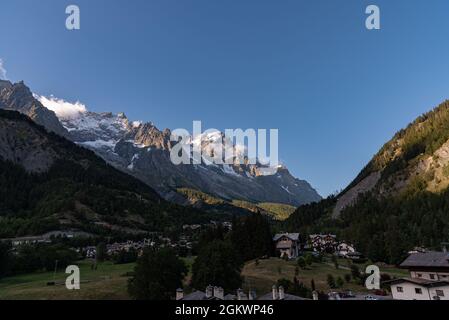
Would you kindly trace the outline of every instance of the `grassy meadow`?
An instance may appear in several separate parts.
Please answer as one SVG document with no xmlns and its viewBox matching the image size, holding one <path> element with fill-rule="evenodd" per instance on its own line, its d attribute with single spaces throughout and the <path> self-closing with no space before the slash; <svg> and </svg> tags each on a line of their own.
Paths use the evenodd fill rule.
<svg viewBox="0 0 449 320">
<path fill-rule="evenodd" d="M 13 300 L 27 299 L 36 300 L 119 300 L 130 299 L 127 290 L 127 283 L 130 273 L 134 270 L 135 263 L 125 264 L 114 264 L 110 262 L 105 262 L 98 264 L 97 270 L 91 270 L 92 262 L 85 260 L 79 262 L 81 278 L 81 290 L 66 290 L 65 283 L 66 275 L 62 269 L 55 274 L 51 272 L 44 272 L 19 275 L 5 278 L 0 280 L 0 300 L 8 299 Z M 255 289 L 258 296 L 270 292 L 273 285 L 280 279 L 284 278 L 292 280 L 295 275 L 296 261 L 287 261 L 277 258 L 272 258 L 247 262 L 242 271 L 244 290 Z M 314 263 L 305 270 L 299 269 L 298 279 L 310 288 L 312 278 L 317 290 L 330 291 L 327 282 L 327 275 L 332 274 L 335 278 L 340 277 L 344 279 L 345 274 L 349 273 L 349 260 L 339 259 L 339 270 L 328 259 L 320 263 Z M 387 266 L 381 266 L 381 272 L 389 274 L 394 277 L 406 277 L 408 271 Z M 337 290 L 351 290 L 355 292 L 366 292 L 365 288 L 353 282 L 345 282 L 343 287 Z M 194 261 L 194 257 L 183 259 L 190 270 L 184 282 L 187 289 L 191 277 L 191 268 Z M 47 282 L 55 281 L 56 285 L 48 286 Z M 366 265 L 359 265 L 361 272 Z"/>
</svg>

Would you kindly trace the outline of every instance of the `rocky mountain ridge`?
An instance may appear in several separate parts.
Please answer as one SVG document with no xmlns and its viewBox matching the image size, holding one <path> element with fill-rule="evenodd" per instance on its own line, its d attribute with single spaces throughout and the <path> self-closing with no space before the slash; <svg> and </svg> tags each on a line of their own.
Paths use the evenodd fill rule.
<svg viewBox="0 0 449 320">
<path fill-rule="evenodd" d="M 369 191 L 382 197 L 399 196 L 405 192 L 410 192 L 418 183 L 421 190 L 435 193 L 439 193 L 445 190 L 449 185 L 449 101 L 445 101 L 437 107 L 419 117 L 405 128 L 399 131 L 391 140 L 386 143 L 354 180 L 337 198 L 337 202 L 332 215 L 336 219 L 345 208 L 355 203 L 358 197 Z"/>
<path fill-rule="evenodd" d="M 79 146 L 65 138 L 49 132 L 26 116 L 17 112 L 0 109 L 0 239 L 20 236 L 40 234 L 51 231 L 71 229 L 82 230 L 93 234 L 114 235 L 144 234 L 156 231 L 161 232 L 167 229 L 181 229 L 184 223 L 204 223 L 215 217 L 192 207 L 179 206 L 165 201 L 151 188 L 141 181 L 112 167 L 90 150 Z"/>
<path fill-rule="evenodd" d="M 54 112 L 47 109 L 37 100 L 32 98 L 32 94 L 28 87 L 23 82 L 19 82 L 14 84 L 5 80 L 0 80 L 0 109 L 11 110 L 18 111 L 25 114 L 37 123 L 47 128 L 47 130 L 54 132 L 62 136 L 67 137 L 67 131 L 65 130 Z"/>
<path fill-rule="evenodd" d="M 295 206 L 320 200 L 321 198 L 308 182 L 293 177 L 286 167 L 279 166 L 274 175 L 264 175 L 264 166 L 257 164 L 211 164 L 204 159 L 203 164 L 193 165 L 175 165 L 171 162 L 170 153 L 173 144 L 170 140 L 171 130 L 159 130 L 154 124 L 131 121 L 124 114 L 98 113 L 83 110 L 73 115 L 57 115 L 45 106 L 50 100 L 35 95 L 22 83 L 14 84 L 4 81 L 0 88 L 0 108 L 13 109 L 26 114 L 50 130 L 67 137 L 79 145 L 91 149 L 113 166 L 140 179 L 156 190 L 166 199 L 179 202 L 180 198 L 175 189 L 188 188 L 198 190 L 226 200 L 240 200 L 258 203 L 266 202 L 287 204 Z M 210 152 L 210 146 L 220 136 L 218 132 L 214 134 L 204 134 L 200 142 L 191 139 L 191 144 L 200 143 L 203 152 Z M 238 146 L 229 143 L 226 147 L 231 147 L 237 152 Z M 33 118 L 33 110 L 40 115 Z"/>
</svg>

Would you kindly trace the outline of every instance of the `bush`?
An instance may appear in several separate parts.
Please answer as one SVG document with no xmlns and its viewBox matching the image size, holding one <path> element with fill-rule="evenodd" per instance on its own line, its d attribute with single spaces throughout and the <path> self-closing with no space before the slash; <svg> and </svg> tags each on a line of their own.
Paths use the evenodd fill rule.
<svg viewBox="0 0 449 320">
<path fill-rule="evenodd" d="M 313 262 L 313 256 L 309 253 L 307 253 L 304 257 L 305 262 L 306 266 L 311 266 Z"/>
<path fill-rule="evenodd" d="M 359 267 L 356 265 L 353 264 L 350 266 L 352 278 L 355 280 L 360 278 L 361 275 Z"/>
<path fill-rule="evenodd" d="M 298 267 L 304 270 L 306 267 L 306 262 L 304 258 L 305 257 L 300 257 L 297 259 L 297 263 Z"/>
<path fill-rule="evenodd" d="M 286 293 L 309 299 L 312 298 L 312 292 L 313 291 L 308 288 L 301 282 L 295 277 L 294 276 L 293 282 L 287 279 L 283 278 L 278 280 L 277 283 L 277 287 L 281 286 L 285 289 L 284 290 Z"/>
<path fill-rule="evenodd" d="M 337 288 L 340 288 L 344 286 L 344 280 L 340 277 L 339 276 L 336 280 L 335 284 Z"/>
<path fill-rule="evenodd" d="M 124 264 L 131 263 L 137 261 L 138 256 L 138 252 L 133 248 L 129 249 L 131 250 L 125 251 L 127 250 L 122 250 L 119 252 L 113 255 L 112 259 L 115 264 Z"/>
<path fill-rule="evenodd" d="M 334 278 L 333 275 L 329 274 L 327 276 L 327 283 L 329 287 L 329 288 L 334 289 L 336 288 L 336 283 Z"/>
<path fill-rule="evenodd" d="M 344 277 L 346 282 L 349 283 L 351 282 L 351 278 L 352 280 L 351 274 L 345 274 L 345 276 Z"/>
</svg>

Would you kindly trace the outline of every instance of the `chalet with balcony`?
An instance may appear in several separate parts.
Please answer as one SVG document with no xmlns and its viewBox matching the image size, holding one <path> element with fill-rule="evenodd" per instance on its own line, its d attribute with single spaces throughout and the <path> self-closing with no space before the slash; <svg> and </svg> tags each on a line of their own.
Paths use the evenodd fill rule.
<svg viewBox="0 0 449 320">
<path fill-rule="evenodd" d="M 300 233 L 282 233 L 276 234 L 273 238 L 274 244 L 275 242 L 275 247 L 276 251 L 280 257 L 286 257 L 289 259 L 293 259 L 297 258 L 301 248 L 300 245 Z"/>
</svg>

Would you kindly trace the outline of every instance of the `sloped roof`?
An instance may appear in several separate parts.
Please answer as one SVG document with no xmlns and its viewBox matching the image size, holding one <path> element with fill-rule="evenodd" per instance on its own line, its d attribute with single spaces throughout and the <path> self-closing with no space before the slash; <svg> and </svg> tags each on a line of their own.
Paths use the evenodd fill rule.
<svg viewBox="0 0 449 320">
<path fill-rule="evenodd" d="M 392 285 L 406 282 L 411 283 L 425 287 L 436 287 L 449 286 L 449 281 L 445 281 L 441 280 L 437 281 L 424 279 L 420 278 L 400 278 L 402 279 L 397 279 L 389 281 L 384 282 L 384 283 Z"/>
<path fill-rule="evenodd" d="M 414 253 L 409 255 L 407 259 L 402 262 L 400 266 L 405 268 L 410 267 L 445 267 L 449 268 L 449 254 L 445 252 L 427 252 L 423 253 Z"/>
<path fill-rule="evenodd" d="M 184 296 L 183 300 L 201 300 L 205 299 L 206 294 L 204 293 L 206 292 L 199 291 L 195 291 L 189 294 Z"/>
<path fill-rule="evenodd" d="M 284 295 L 284 299 L 282 300 L 309 300 L 311 299 L 304 298 L 297 296 L 285 293 Z M 270 292 L 258 298 L 258 300 L 273 300 L 273 296 L 271 292 Z"/>
<path fill-rule="evenodd" d="M 193 292 L 184 296 L 183 300 L 197 300 L 195 301 L 202 300 L 218 300 L 217 298 L 213 296 L 209 298 L 206 298 L 206 293 L 202 291 L 198 290 L 197 291 L 193 291 Z M 226 300 L 236 300 L 236 296 L 232 294 L 228 294 L 223 297 L 225 301 Z"/>
<path fill-rule="evenodd" d="M 326 237 L 336 238 L 336 235 L 330 234 L 313 234 L 308 236 L 310 237 L 308 238 L 328 238 Z"/>
<path fill-rule="evenodd" d="M 289 238 L 289 239 L 294 241 L 298 241 L 299 239 L 300 234 L 298 233 L 279 233 L 281 234 L 277 234 L 273 237 L 273 241 L 277 241 L 281 238 L 285 236 L 285 237 Z"/>
</svg>

